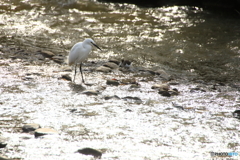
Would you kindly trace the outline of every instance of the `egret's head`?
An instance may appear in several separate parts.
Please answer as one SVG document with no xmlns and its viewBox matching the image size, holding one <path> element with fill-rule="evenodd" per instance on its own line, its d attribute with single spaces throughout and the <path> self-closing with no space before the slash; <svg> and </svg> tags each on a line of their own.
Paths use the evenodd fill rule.
<svg viewBox="0 0 240 160">
<path fill-rule="evenodd" d="M 94 46 L 100 50 L 101 50 L 100 47 L 98 47 L 96 43 L 90 38 L 88 38 L 83 41 L 86 43 Z"/>
</svg>

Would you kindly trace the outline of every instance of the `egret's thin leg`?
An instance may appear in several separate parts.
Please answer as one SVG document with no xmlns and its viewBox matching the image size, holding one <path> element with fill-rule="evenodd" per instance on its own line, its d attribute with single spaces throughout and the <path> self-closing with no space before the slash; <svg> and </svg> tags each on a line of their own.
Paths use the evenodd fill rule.
<svg viewBox="0 0 240 160">
<path fill-rule="evenodd" d="M 83 79 L 82 67 L 82 63 L 80 63 L 80 70 L 82 78 L 82 81 L 85 85 L 84 77 Z"/>
<path fill-rule="evenodd" d="M 75 78 L 77 70 L 77 63 L 75 66 L 75 72 L 73 82 L 75 82 Z"/>
</svg>

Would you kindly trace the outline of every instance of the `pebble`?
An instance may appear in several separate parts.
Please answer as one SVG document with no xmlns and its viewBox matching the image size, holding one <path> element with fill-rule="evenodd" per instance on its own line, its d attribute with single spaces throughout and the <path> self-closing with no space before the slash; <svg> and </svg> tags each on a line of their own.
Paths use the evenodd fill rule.
<svg viewBox="0 0 240 160">
<path fill-rule="evenodd" d="M 99 91 L 91 90 L 86 90 L 82 92 L 83 94 L 90 95 L 98 95 L 99 93 Z"/>
<path fill-rule="evenodd" d="M 123 84 L 137 84 L 136 79 L 134 78 L 130 79 L 122 79 L 121 82 Z"/>
<path fill-rule="evenodd" d="M 106 84 L 108 85 L 112 85 L 116 86 L 120 85 L 119 81 L 117 80 L 107 80 Z"/>
<path fill-rule="evenodd" d="M 179 91 L 178 90 L 174 88 L 175 89 L 169 90 L 165 90 L 159 89 L 159 92 L 157 92 L 163 96 L 168 97 L 169 97 L 177 95 L 179 95 Z"/>
<path fill-rule="evenodd" d="M 158 75 L 166 80 L 170 80 L 171 78 L 171 76 L 164 71 L 165 70 L 159 69 L 155 71 L 155 74 Z"/>
<path fill-rule="evenodd" d="M 115 69 L 119 67 L 118 65 L 112 62 L 108 62 L 103 65 L 103 66 L 113 69 Z"/>
<path fill-rule="evenodd" d="M 0 137 L 0 148 L 5 148 L 7 145 L 8 138 L 2 137 Z"/>
<path fill-rule="evenodd" d="M 110 62 L 114 63 L 119 66 L 120 62 L 119 60 L 115 59 L 109 59 L 109 63 Z"/>
<path fill-rule="evenodd" d="M 196 88 L 191 88 L 190 91 L 191 93 L 196 92 L 205 92 L 207 91 L 203 89 L 198 87 L 194 87 Z"/>
<path fill-rule="evenodd" d="M 240 110 L 235 110 L 232 114 L 234 118 L 240 119 Z"/>
<path fill-rule="evenodd" d="M 172 106 L 179 109 L 184 110 L 184 108 L 182 106 L 178 105 L 173 102 L 172 101 Z"/>
<path fill-rule="evenodd" d="M 156 89 L 168 91 L 170 88 L 168 84 L 155 84 L 150 88 L 152 89 Z"/>
<path fill-rule="evenodd" d="M 124 59 L 126 60 L 122 59 L 121 62 L 120 66 L 123 67 L 130 67 L 132 63 L 132 61 L 128 60 Z"/>
<path fill-rule="evenodd" d="M 140 88 L 141 86 L 141 85 L 137 83 L 135 84 L 131 84 L 130 88 L 129 86 L 130 89 L 135 88 Z"/>
<path fill-rule="evenodd" d="M 62 79 L 69 81 L 72 81 L 71 77 L 67 74 L 65 74 L 61 76 L 61 80 Z"/>
<path fill-rule="evenodd" d="M 125 100 L 127 101 L 130 101 L 138 104 L 142 103 L 142 100 L 138 97 L 127 96 L 125 97 L 121 98 Z"/>
<path fill-rule="evenodd" d="M 48 51 L 43 51 L 45 50 L 41 51 L 42 50 L 38 51 L 38 53 L 43 55 L 44 57 L 51 58 L 56 55 L 52 52 Z"/>
<path fill-rule="evenodd" d="M 134 112 L 130 109 L 126 109 L 125 112 Z"/>
<path fill-rule="evenodd" d="M 171 95 L 168 91 L 164 91 L 160 90 L 158 93 L 163 96 L 168 97 L 172 96 Z"/>
<path fill-rule="evenodd" d="M 56 55 L 58 56 L 53 56 L 52 59 L 53 61 L 59 64 L 60 64 L 64 63 L 65 57 L 61 55 Z"/>
<path fill-rule="evenodd" d="M 116 95 L 112 96 L 108 96 L 104 97 L 105 100 L 114 99 L 121 99 Z"/>
<path fill-rule="evenodd" d="M 0 154 L 0 160 L 14 160 L 12 159 L 8 158 L 4 156 L 1 156 Z"/>
<path fill-rule="evenodd" d="M 101 66 L 97 68 L 96 71 L 101 72 L 110 72 L 112 69 L 108 67 L 102 66 Z"/>
<path fill-rule="evenodd" d="M 48 135 L 54 135 L 59 133 L 55 130 L 51 128 L 42 128 L 35 130 L 35 133 L 34 134 L 36 138 L 41 136 Z"/>
<path fill-rule="evenodd" d="M 101 159 L 102 153 L 100 151 L 90 148 L 82 148 L 84 149 L 80 149 L 76 152 L 78 152 L 85 155 L 91 155 L 95 157 L 93 158 L 97 158 Z"/>
<path fill-rule="evenodd" d="M 23 132 L 28 132 L 35 131 L 37 129 L 41 128 L 39 124 L 33 123 L 28 123 L 30 124 L 25 124 L 22 128 Z"/>
</svg>

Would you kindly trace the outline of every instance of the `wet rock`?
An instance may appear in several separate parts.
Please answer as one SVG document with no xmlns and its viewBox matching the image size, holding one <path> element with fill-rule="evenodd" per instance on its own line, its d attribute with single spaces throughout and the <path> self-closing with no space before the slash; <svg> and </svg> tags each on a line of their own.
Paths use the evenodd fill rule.
<svg viewBox="0 0 240 160">
<path fill-rule="evenodd" d="M 176 81 L 172 81 L 167 83 L 170 85 L 179 85 L 180 83 Z"/>
<path fill-rule="evenodd" d="M 176 89 L 169 90 L 159 89 L 158 93 L 163 96 L 167 97 L 176 96 L 174 95 L 179 95 L 179 91 Z"/>
<path fill-rule="evenodd" d="M 64 63 L 65 59 L 66 58 L 62 55 L 56 55 L 58 56 L 53 56 L 52 59 L 53 61 L 59 64 L 60 64 Z"/>
<path fill-rule="evenodd" d="M 103 66 L 113 69 L 114 69 L 118 68 L 118 65 L 112 62 L 108 62 L 103 65 Z"/>
<path fill-rule="evenodd" d="M 118 80 L 113 79 L 111 80 L 107 80 L 106 84 L 108 85 L 112 85 L 117 86 L 120 84 Z"/>
<path fill-rule="evenodd" d="M 199 87 L 194 87 L 196 88 L 191 88 L 190 91 L 191 93 L 196 92 L 205 92 L 207 91 Z"/>
<path fill-rule="evenodd" d="M 83 94 L 90 95 L 98 95 L 99 93 L 99 91 L 91 90 L 86 90 L 82 92 Z"/>
<path fill-rule="evenodd" d="M 35 78 L 32 76 L 26 76 L 21 79 L 26 81 L 29 80 L 33 80 Z"/>
<path fill-rule="evenodd" d="M 49 51 L 46 51 L 42 50 L 44 51 L 39 51 L 37 52 L 45 57 L 50 58 L 51 58 L 56 55 L 54 53 Z"/>
<path fill-rule="evenodd" d="M 121 82 L 123 84 L 137 84 L 136 79 L 134 78 L 130 78 L 132 79 L 122 79 Z"/>
<path fill-rule="evenodd" d="M 5 148 L 7 146 L 7 142 L 9 139 L 4 137 L 0 137 L 0 148 Z"/>
<path fill-rule="evenodd" d="M 69 81 L 72 81 L 71 77 L 67 74 L 65 74 L 61 76 L 61 80 L 62 79 Z"/>
<path fill-rule="evenodd" d="M 108 61 L 114 63 L 119 66 L 120 65 L 120 61 L 116 59 L 111 59 Z"/>
<path fill-rule="evenodd" d="M 104 97 L 105 100 L 116 99 L 121 99 L 116 95 L 112 96 L 108 96 Z"/>
<path fill-rule="evenodd" d="M 125 97 L 121 98 L 127 101 L 139 104 L 142 103 L 142 100 L 138 97 L 127 96 Z"/>
<path fill-rule="evenodd" d="M 172 77 L 163 70 L 161 69 L 158 70 L 157 71 L 156 69 L 155 74 L 158 75 L 166 80 L 170 80 L 171 78 Z"/>
<path fill-rule="evenodd" d="M 173 89 L 168 91 L 171 95 L 172 96 L 179 95 L 180 92 L 175 88 Z"/>
<path fill-rule="evenodd" d="M 96 71 L 101 72 L 105 72 L 106 73 L 111 71 L 112 69 L 108 67 L 102 66 L 101 66 L 97 68 Z"/>
<path fill-rule="evenodd" d="M 173 102 L 172 101 L 172 106 L 178 109 L 184 110 L 184 108 L 182 106 L 178 105 Z"/>
<path fill-rule="evenodd" d="M 130 109 L 126 109 L 125 112 L 134 112 Z"/>
<path fill-rule="evenodd" d="M 142 76 L 146 77 L 150 76 L 155 75 L 155 72 L 153 70 L 142 68 L 140 68 L 138 73 L 141 74 L 138 76 Z"/>
<path fill-rule="evenodd" d="M 1 156 L 0 154 L 0 160 L 14 160 L 12 159 L 8 158 L 4 156 Z"/>
<path fill-rule="evenodd" d="M 240 110 L 236 110 L 232 113 L 234 118 L 240 119 Z"/>
<path fill-rule="evenodd" d="M 35 131 L 35 130 L 40 128 L 40 125 L 35 123 L 28 123 L 30 124 L 25 124 L 22 128 L 23 132 L 28 132 Z"/>
<path fill-rule="evenodd" d="M 42 128 L 35 130 L 35 133 L 34 134 L 36 138 L 41 136 L 48 135 L 54 135 L 59 133 L 55 130 L 51 128 Z"/>
<path fill-rule="evenodd" d="M 140 88 L 142 86 L 138 83 L 134 84 L 132 84 L 129 88 L 131 89 L 136 88 Z"/>
<path fill-rule="evenodd" d="M 165 91 L 163 90 L 167 91 L 171 88 L 170 87 L 168 84 L 155 84 L 150 88 L 153 89 L 157 89 L 162 90 Z"/>
<path fill-rule="evenodd" d="M 90 148 L 82 148 L 84 149 L 80 149 L 76 152 L 86 155 L 91 155 L 95 157 L 93 158 L 97 158 L 101 159 L 102 153 L 100 151 Z"/>
<path fill-rule="evenodd" d="M 171 95 L 168 91 L 160 90 L 158 93 L 163 96 L 168 97 L 172 96 Z"/>
<path fill-rule="evenodd" d="M 120 63 L 120 66 L 123 67 L 130 67 L 132 65 L 132 61 L 130 60 L 122 59 Z"/>
</svg>

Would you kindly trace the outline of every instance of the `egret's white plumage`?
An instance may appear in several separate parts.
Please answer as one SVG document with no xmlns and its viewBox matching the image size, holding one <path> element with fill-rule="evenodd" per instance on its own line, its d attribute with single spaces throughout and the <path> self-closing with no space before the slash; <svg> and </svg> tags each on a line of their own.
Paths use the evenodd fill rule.
<svg viewBox="0 0 240 160">
<path fill-rule="evenodd" d="M 70 65 L 75 65 L 75 72 L 73 82 L 74 82 L 76 74 L 76 70 L 78 63 L 80 66 L 80 70 L 82 77 L 82 81 L 84 84 L 84 81 L 81 66 L 82 66 L 82 62 L 86 60 L 88 57 L 88 56 L 92 49 L 92 45 L 96 47 L 101 50 L 92 39 L 88 38 L 83 41 L 84 42 L 79 42 L 74 45 L 71 49 L 69 54 L 68 63 Z"/>
</svg>

